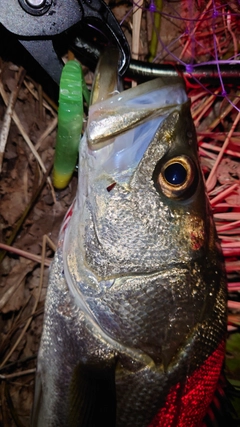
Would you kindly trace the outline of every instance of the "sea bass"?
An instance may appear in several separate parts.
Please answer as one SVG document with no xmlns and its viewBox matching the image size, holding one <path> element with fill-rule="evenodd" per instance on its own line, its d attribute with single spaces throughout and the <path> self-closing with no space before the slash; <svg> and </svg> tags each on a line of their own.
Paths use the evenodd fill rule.
<svg viewBox="0 0 240 427">
<path fill-rule="evenodd" d="M 60 234 L 58 248 L 50 270 L 50 277 L 45 309 L 44 325 L 38 359 L 32 427 L 200 427 L 213 397 L 221 374 L 225 349 L 226 311 L 226 284 L 222 257 L 198 159 L 196 134 L 190 112 L 190 104 L 181 79 L 157 79 L 122 92 L 118 92 L 118 85 L 113 83 L 117 68 L 106 66 L 106 58 L 100 63 L 95 81 L 87 129 L 81 141 L 79 155 L 79 182 L 76 200 L 66 216 Z"/>
</svg>

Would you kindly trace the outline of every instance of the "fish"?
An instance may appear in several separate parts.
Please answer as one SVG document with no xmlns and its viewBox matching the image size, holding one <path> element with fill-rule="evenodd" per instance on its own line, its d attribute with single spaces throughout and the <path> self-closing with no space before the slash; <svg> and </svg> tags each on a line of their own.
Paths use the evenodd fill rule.
<svg viewBox="0 0 240 427">
<path fill-rule="evenodd" d="M 226 331 L 226 278 L 222 253 L 216 232 L 198 156 L 196 131 L 193 122 L 184 83 L 181 78 L 159 78 L 123 91 L 118 91 L 117 60 L 115 66 L 115 84 L 113 84 L 113 68 L 109 66 L 109 51 L 98 67 L 93 102 L 89 110 L 88 125 L 80 144 L 78 188 L 75 200 L 65 218 L 60 232 L 58 246 L 51 268 L 45 306 L 43 330 L 38 357 L 32 423 L 34 427 L 167 427 L 201 427 L 220 381 L 224 362 Z M 106 83 L 111 72 L 111 89 Z"/>
</svg>

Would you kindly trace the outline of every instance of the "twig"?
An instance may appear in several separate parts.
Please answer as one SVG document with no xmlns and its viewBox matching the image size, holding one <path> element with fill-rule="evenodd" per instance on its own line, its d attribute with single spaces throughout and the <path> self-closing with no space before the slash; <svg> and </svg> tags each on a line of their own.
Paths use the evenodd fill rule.
<svg viewBox="0 0 240 427">
<path fill-rule="evenodd" d="M 138 59 L 139 55 L 140 32 L 141 23 L 142 13 L 143 0 L 139 0 L 139 1 L 135 3 L 134 1 L 133 6 L 133 20 L 132 39 L 132 58 L 134 59 Z"/>
<path fill-rule="evenodd" d="M 9 342 L 11 338 L 17 330 L 21 328 L 24 324 L 32 315 L 31 313 L 22 319 L 21 320 L 20 312 L 17 319 L 16 318 L 14 324 L 11 328 L 7 333 L 5 337 L 2 341 L 0 345 L 0 350 L 1 354 L 3 354 L 7 348 L 9 344 Z M 0 368 L 0 372 L 4 370 L 6 370 L 17 364 L 21 363 L 21 359 L 10 363 Z M 44 311 L 44 306 L 43 306 L 39 308 L 39 309 L 35 311 L 34 315 L 35 319 L 38 315 L 42 315 Z M 29 360 L 32 358 L 36 358 L 36 356 L 31 356 L 30 358 L 26 358 L 25 360 Z M 25 306 L 26 307 L 29 301 L 29 299 Z"/>
<path fill-rule="evenodd" d="M 232 192 L 238 187 L 238 183 L 236 183 L 232 185 L 225 190 L 221 191 L 218 195 L 211 199 L 210 202 L 212 206 L 216 204 L 221 200 L 222 200 Z"/>
<path fill-rule="evenodd" d="M 226 148 L 229 143 L 229 141 L 240 119 L 240 111 L 239 111 L 236 117 L 224 143 L 219 153 L 215 163 L 210 173 L 206 182 L 206 186 L 208 190 L 212 188 L 213 179 L 212 181 L 212 179 L 221 160 Z"/>
<path fill-rule="evenodd" d="M 11 362 L 3 368 L 1 368 L 0 373 L 5 370 L 9 370 L 14 368 L 15 369 L 20 368 L 24 364 L 34 360 L 37 358 L 37 355 L 32 355 L 13 361 L 15 362 Z M 5 374 L 0 374 L 3 375 Z"/>
<path fill-rule="evenodd" d="M 133 16 L 132 41 L 132 58 L 134 59 L 138 59 L 139 55 L 140 34 L 141 20 L 142 16 L 142 12 L 143 0 L 139 0 L 137 3 L 133 2 Z M 136 86 L 136 82 L 132 80 L 132 87 Z"/>
<path fill-rule="evenodd" d="M 210 96 L 205 97 L 202 103 L 201 101 L 199 105 L 194 111 L 192 115 L 193 118 L 195 123 L 196 128 L 198 127 L 201 119 L 204 115 L 207 110 L 211 108 L 213 103 L 216 98 L 216 95 L 220 92 L 220 88 L 219 88 Z"/>
<path fill-rule="evenodd" d="M 240 310 L 240 302 L 228 300 L 228 307 L 232 309 Z"/>
<path fill-rule="evenodd" d="M 4 154 L 7 141 L 11 123 L 13 113 L 15 105 L 25 74 L 25 70 L 21 67 L 20 67 L 17 78 L 16 84 L 14 89 L 11 93 L 8 104 L 3 121 L 2 127 L 0 135 L 0 172 L 1 174 Z"/>
<path fill-rule="evenodd" d="M 39 83 L 38 85 L 38 89 L 39 105 L 39 118 L 42 122 L 43 112 L 43 98 L 42 87 Z"/>
<path fill-rule="evenodd" d="M 37 151 L 41 144 L 45 139 L 56 127 L 58 122 L 58 118 L 56 117 L 55 117 L 48 126 L 42 134 L 38 140 L 35 146 L 35 148 Z"/>
<path fill-rule="evenodd" d="M 237 57 L 238 53 L 238 42 L 236 37 L 233 31 L 231 26 L 232 16 L 231 12 L 228 9 L 227 14 L 227 26 L 228 30 L 232 37 L 234 49 L 234 57 Z"/>
<path fill-rule="evenodd" d="M 8 384 L 9 383 L 5 382 L 5 395 L 6 401 L 12 417 L 16 426 L 19 427 L 25 427 L 20 420 L 17 414 L 13 404 L 11 396 L 9 390 Z"/>
<path fill-rule="evenodd" d="M 1 298 L 0 303 L 0 312 L 6 304 L 19 287 L 22 283 L 29 271 L 31 271 L 33 267 L 31 262 L 29 262 L 29 265 L 26 265 L 24 270 L 18 279 L 18 281 L 13 284 L 4 294 Z"/>
<path fill-rule="evenodd" d="M 161 23 L 161 14 L 163 6 L 162 1 L 163 0 L 156 0 L 156 9 L 153 15 L 153 25 L 151 39 L 149 49 L 149 61 L 152 62 L 156 56 L 158 45 L 159 36 Z"/>
<path fill-rule="evenodd" d="M 213 144 L 202 142 L 200 142 L 200 147 L 203 147 L 216 152 L 220 152 L 221 151 L 221 147 L 212 145 Z M 240 157 L 240 152 L 234 151 L 235 150 L 225 149 L 225 154 L 236 157 Z M 233 138 L 230 138 L 230 142 L 234 141 L 233 140 Z M 224 137 L 224 141 L 226 139 L 225 135 Z M 218 140 L 220 140 L 219 138 Z"/>
<path fill-rule="evenodd" d="M 30 369 L 23 371 L 10 374 L 4 375 L 0 374 L 0 379 L 4 380 L 8 380 L 13 378 L 20 377 L 26 375 L 32 374 L 36 372 L 36 368 L 31 368 L 33 369 Z"/>
<path fill-rule="evenodd" d="M 18 116 L 14 110 L 12 116 L 12 117 L 21 134 L 34 156 L 37 160 L 44 174 L 45 172 L 46 174 L 46 169 L 44 164 L 41 158 L 35 148 L 29 137 L 25 131 Z M 0 93 L 6 106 L 8 105 L 8 97 L 3 86 L 2 82 L 0 80 Z M 55 200 L 55 194 L 52 183 L 50 177 L 48 177 L 47 180 L 49 184 L 52 191 L 54 202 Z"/>
<path fill-rule="evenodd" d="M 3 367 L 9 359 L 21 341 L 29 326 L 32 320 L 39 302 L 42 290 L 43 282 L 44 267 L 44 263 L 42 263 L 41 266 L 40 276 L 39 285 L 39 291 L 37 296 L 35 300 L 34 306 L 31 313 L 31 316 L 26 323 L 20 335 L 9 352 L 0 366 L 1 367 Z M 54 248 L 56 251 L 56 247 L 46 234 L 43 238 L 42 253 L 42 259 L 46 258 L 45 257 L 46 251 L 46 245 L 47 241 L 54 251 Z"/>
<path fill-rule="evenodd" d="M 196 25 L 194 26 L 193 30 L 189 35 L 189 37 L 186 43 L 185 44 L 183 49 L 180 55 L 179 54 L 179 59 L 182 59 L 185 53 L 188 48 L 194 34 L 195 33 L 202 22 L 208 10 L 212 5 L 212 0 L 209 0 L 209 1 L 206 6 L 204 10 L 202 11 L 200 15 L 196 21 Z"/>
<path fill-rule="evenodd" d="M 17 254 L 17 255 L 28 259 L 36 262 L 41 263 L 42 261 L 42 257 L 26 251 L 13 247 L 12 246 L 1 243 L 0 244 L 0 249 L 2 249 L 12 253 Z M 45 258 L 44 261 L 44 265 L 47 267 L 49 267 L 52 261 L 51 259 L 47 258 Z"/>
<path fill-rule="evenodd" d="M 53 161 L 44 175 L 40 184 L 36 191 L 33 195 L 31 200 L 27 207 L 25 209 L 21 217 L 17 223 L 10 237 L 7 241 L 7 245 L 11 245 L 16 237 L 17 234 L 26 218 L 28 214 L 42 190 L 48 177 L 53 165 Z M 3 251 L 0 255 L 0 263 L 1 263 L 6 254 L 6 251 Z"/>
<path fill-rule="evenodd" d="M 53 116 L 55 116 L 58 108 L 56 104 L 43 92 L 42 91 L 43 99 L 43 104 L 44 108 L 45 108 L 51 112 Z M 38 94 L 30 85 L 26 80 L 27 79 L 33 84 L 36 86 L 37 84 L 28 76 L 27 76 L 23 83 L 36 100 L 39 100 Z"/>
<path fill-rule="evenodd" d="M 1 387 L 1 409 L 2 421 L 2 425 L 5 426 L 9 427 L 9 423 L 8 421 L 9 417 L 7 409 L 5 402 L 6 401 L 5 394 L 6 382 L 2 382 Z"/>
<path fill-rule="evenodd" d="M 230 104 L 229 102 L 229 104 L 219 116 L 212 122 L 210 126 L 208 126 L 208 131 L 212 130 L 228 115 L 234 107 L 235 106 L 239 103 L 240 99 L 240 93 L 238 90 L 234 99 Z"/>
</svg>

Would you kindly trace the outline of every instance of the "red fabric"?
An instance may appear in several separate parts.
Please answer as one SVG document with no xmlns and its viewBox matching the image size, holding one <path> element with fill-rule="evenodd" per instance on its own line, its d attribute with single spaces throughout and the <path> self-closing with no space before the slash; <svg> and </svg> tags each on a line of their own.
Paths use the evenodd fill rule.
<svg viewBox="0 0 240 427">
<path fill-rule="evenodd" d="M 187 379 L 185 384 L 178 383 L 174 386 L 171 389 L 164 406 L 158 413 L 148 427 L 198 427 L 202 426 L 202 421 L 207 412 L 209 406 L 213 398 L 221 372 L 225 353 L 225 344 L 223 341 L 219 346 L 208 358 L 201 367 L 195 370 L 191 377 Z"/>
</svg>

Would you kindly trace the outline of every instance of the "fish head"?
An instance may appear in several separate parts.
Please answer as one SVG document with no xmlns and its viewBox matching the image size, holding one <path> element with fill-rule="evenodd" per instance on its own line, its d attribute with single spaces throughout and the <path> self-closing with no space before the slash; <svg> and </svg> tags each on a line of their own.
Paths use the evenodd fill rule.
<svg viewBox="0 0 240 427">
<path fill-rule="evenodd" d="M 88 128 L 81 143 L 79 170 L 79 188 L 71 224 L 64 240 L 64 269 L 68 283 L 77 303 L 100 329 L 105 339 L 123 345 L 126 353 L 132 348 L 166 369 L 189 344 L 199 331 L 212 323 L 212 307 L 219 306 L 218 327 L 216 333 L 217 341 L 222 332 L 225 320 L 225 299 L 223 287 L 222 261 L 198 157 L 196 134 L 190 111 L 190 104 L 181 80 L 177 79 L 173 82 L 157 79 L 94 104 L 90 110 Z"/>
<path fill-rule="evenodd" d="M 199 252 L 208 244 L 208 236 L 206 212 L 206 201 L 205 190 L 197 156 L 195 132 L 190 119 L 189 105 L 188 101 L 177 110 L 172 112 L 156 130 L 151 141 L 139 162 L 134 169 L 130 166 L 124 170 L 116 169 L 114 164 L 112 171 L 106 172 L 102 164 L 102 171 L 89 184 L 87 205 L 93 222 L 89 227 L 85 246 L 87 262 L 102 280 L 108 279 L 116 274 L 141 273 L 152 273 L 163 268 L 164 263 L 173 265 L 181 262 L 187 262 L 199 256 Z M 138 130 L 141 138 L 144 125 Z"/>
</svg>

